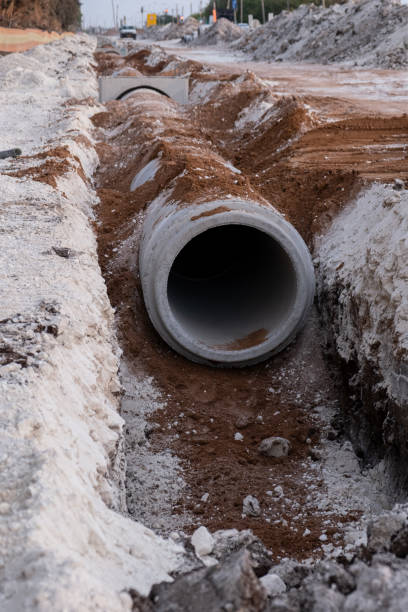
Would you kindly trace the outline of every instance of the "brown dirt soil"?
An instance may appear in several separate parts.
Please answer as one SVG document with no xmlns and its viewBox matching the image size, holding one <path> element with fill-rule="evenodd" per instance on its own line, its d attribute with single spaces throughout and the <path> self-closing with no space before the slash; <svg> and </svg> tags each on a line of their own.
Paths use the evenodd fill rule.
<svg viewBox="0 0 408 612">
<path fill-rule="evenodd" d="M 20 156 L 13 161 L 14 171 L 5 173 L 9 176 L 18 178 L 27 177 L 32 180 L 44 183 L 56 188 L 57 184 L 56 179 L 74 169 L 80 176 L 85 183 L 87 180 L 80 161 L 78 157 L 72 154 L 67 147 L 60 146 L 37 154 L 32 156 Z M 37 164 L 31 167 L 24 167 L 19 169 L 19 165 L 24 165 L 31 160 L 35 161 L 43 159 L 43 163 Z M 80 135 L 73 139 L 89 146 L 92 144 L 87 139 Z"/>
</svg>

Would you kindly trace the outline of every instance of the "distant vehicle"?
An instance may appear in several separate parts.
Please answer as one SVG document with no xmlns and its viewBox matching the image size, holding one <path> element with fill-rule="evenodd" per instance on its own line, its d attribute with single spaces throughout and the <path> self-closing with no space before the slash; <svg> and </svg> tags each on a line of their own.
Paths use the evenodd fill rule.
<svg viewBox="0 0 408 612">
<path fill-rule="evenodd" d="M 239 23 L 237 24 L 240 28 L 247 29 L 249 28 L 249 24 L 247 23 Z"/>
<path fill-rule="evenodd" d="M 190 34 L 185 34 L 181 37 L 181 41 L 186 44 L 187 44 L 193 41 L 194 40 L 194 36 L 191 32 Z"/>
<path fill-rule="evenodd" d="M 131 38 L 136 39 L 136 31 L 135 27 L 131 26 L 122 26 L 120 29 L 120 38 Z"/>
</svg>

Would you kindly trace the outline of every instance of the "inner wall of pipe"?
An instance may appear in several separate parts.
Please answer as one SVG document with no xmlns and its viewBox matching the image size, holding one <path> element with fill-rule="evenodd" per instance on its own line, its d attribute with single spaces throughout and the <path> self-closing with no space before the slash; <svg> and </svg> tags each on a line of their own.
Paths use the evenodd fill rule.
<svg viewBox="0 0 408 612">
<path fill-rule="evenodd" d="M 194 238 L 186 244 L 174 261 L 169 274 L 167 287 L 168 299 L 173 315 L 181 327 L 195 340 L 208 347 L 236 350 L 245 346 L 237 346 L 237 342 L 253 339 L 253 345 L 261 343 L 274 330 L 284 323 L 290 311 L 296 295 L 296 274 L 291 260 L 280 244 L 272 237 L 258 229 L 243 225 L 225 225 L 209 229 Z"/>
</svg>

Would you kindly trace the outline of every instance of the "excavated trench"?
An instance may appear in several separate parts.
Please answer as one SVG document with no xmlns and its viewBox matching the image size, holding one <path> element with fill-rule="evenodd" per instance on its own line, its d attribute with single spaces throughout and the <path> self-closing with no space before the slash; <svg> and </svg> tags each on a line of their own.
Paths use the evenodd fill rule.
<svg viewBox="0 0 408 612">
<path fill-rule="evenodd" d="M 153 327 L 145 310 L 138 260 L 143 224 L 150 207 L 196 207 L 211 201 L 241 198 L 271 203 L 294 226 L 313 252 L 314 238 L 325 230 L 339 211 L 376 175 L 376 160 L 368 166 L 359 142 L 372 135 L 398 146 L 408 133 L 407 117 L 379 122 L 370 117 L 358 119 L 366 132 L 356 131 L 356 118 L 334 125 L 332 120 L 321 126 L 319 115 L 298 97 L 273 96 L 266 85 L 251 74 L 219 75 L 195 62 L 161 58 L 155 64 L 146 50 L 121 58 L 100 52 L 97 57 L 100 74 L 109 74 L 115 69 L 134 69 L 147 74 L 162 72 L 188 74 L 196 103 L 182 108 L 170 100 L 145 91 L 107 104 L 105 111 L 94 116 L 101 162 L 96 178 L 100 203 L 97 224 L 100 263 L 117 317 L 118 338 L 123 351 L 122 378 L 125 392 L 122 413 L 127 423 L 127 504 L 130 515 L 166 535 L 175 530 L 190 533 L 201 524 L 213 532 L 220 529 L 251 529 L 270 550 L 274 561 L 289 557 L 299 560 L 354 550 L 348 532 L 393 503 L 393 492 L 384 486 L 389 475 L 379 467 L 385 448 L 375 456 L 368 446 L 360 445 L 357 458 L 350 445 L 347 414 L 355 413 L 356 401 L 345 381 L 351 375 L 327 351 L 328 327 L 323 327 L 318 309 L 314 306 L 303 330 L 282 352 L 264 362 L 241 369 L 219 369 L 194 363 L 170 349 Z M 198 341 L 225 346 L 250 317 L 252 329 L 272 303 L 278 319 L 293 301 L 296 282 L 288 256 L 275 242 L 255 228 L 224 224 L 193 237 L 179 252 L 169 269 L 167 291 L 171 312 Z M 267 457 L 258 452 L 261 441 L 274 435 L 288 439 L 291 449 L 288 457 Z M 345 132 L 353 149 L 352 159 L 344 152 L 333 167 L 329 165 L 324 147 L 341 149 Z M 390 147 L 383 150 L 377 164 L 382 181 L 395 176 Z M 243 501 L 249 494 L 260 502 L 259 513 L 244 513 Z M 247 111 L 259 104 L 266 110 L 261 122 Z M 260 325 L 253 344 L 261 344 L 267 323 Z M 279 271 L 270 283 L 271 264 L 279 260 Z M 380 422 L 372 434 L 379 439 Z"/>
</svg>

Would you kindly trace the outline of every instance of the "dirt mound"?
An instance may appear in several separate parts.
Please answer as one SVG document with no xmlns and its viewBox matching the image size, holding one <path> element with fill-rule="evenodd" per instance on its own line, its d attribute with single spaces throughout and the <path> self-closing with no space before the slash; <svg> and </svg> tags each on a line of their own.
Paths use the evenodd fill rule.
<svg viewBox="0 0 408 612">
<path fill-rule="evenodd" d="M 46 30 L 76 30 L 80 27 L 81 21 L 81 12 L 79 0 L 3 0 L 0 6 L 0 26 L 10 27 L 33 28 L 38 28 Z"/>
<path fill-rule="evenodd" d="M 226 43 L 230 43 L 239 39 L 242 35 L 242 30 L 240 27 L 226 19 L 222 18 L 205 31 L 206 32 L 193 42 L 193 44 L 202 46 L 203 45 L 214 45 Z"/>
<path fill-rule="evenodd" d="M 148 29 L 147 33 L 147 37 L 159 41 L 180 38 L 186 35 L 192 35 L 198 28 L 198 21 L 192 17 L 188 17 L 185 22 L 180 24 L 172 23 L 167 24 L 164 26 L 155 26 Z"/>
<path fill-rule="evenodd" d="M 405 68 L 408 62 L 408 6 L 402 6 L 398 0 L 360 0 L 334 5 L 326 9 L 313 4 L 301 5 L 297 10 L 290 12 L 284 11 L 270 22 L 247 35 L 244 42 L 236 47 L 252 54 L 253 59 L 261 60 L 270 59 L 281 61 L 306 61 L 323 63 L 342 62 L 353 62 L 357 65 L 396 68 Z"/>
</svg>

